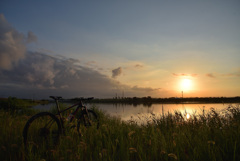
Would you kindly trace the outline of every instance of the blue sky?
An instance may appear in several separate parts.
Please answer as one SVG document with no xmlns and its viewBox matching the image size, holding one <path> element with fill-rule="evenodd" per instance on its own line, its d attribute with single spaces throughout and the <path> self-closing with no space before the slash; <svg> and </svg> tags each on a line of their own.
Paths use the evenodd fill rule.
<svg viewBox="0 0 240 161">
<path fill-rule="evenodd" d="M 16 57 L 12 62 L 11 68 L 6 69 L 3 65 L 0 70 L 2 79 L 0 83 L 2 88 L 6 89 L 6 83 L 14 85 L 15 90 L 9 90 L 0 94 L 0 96 L 6 96 L 16 92 L 16 85 L 26 88 L 23 82 L 19 82 L 8 76 L 10 72 L 15 73 L 20 60 L 23 66 L 29 63 L 31 53 L 36 53 L 49 58 L 54 58 L 54 62 L 66 63 L 66 60 L 76 60 L 74 70 L 80 66 L 96 75 L 87 76 L 95 79 L 97 83 L 99 77 L 106 79 L 102 83 L 110 89 L 106 92 L 101 89 L 91 89 L 92 84 L 86 84 L 84 89 L 79 86 L 78 91 L 88 91 L 86 92 L 71 92 L 72 88 L 68 85 L 67 81 L 61 83 L 69 92 L 71 96 L 86 95 L 92 95 L 110 97 L 124 90 L 128 96 L 177 97 L 181 95 L 181 91 L 185 91 L 186 96 L 235 96 L 240 95 L 240 67 L 239 63 L 240 59 L 240 1 L 234 0 L 227 1 L 221 0 L 209 1 L 192 1 L 188 0 L 178 1 L 102 1 L 20 1 L 4 0 L 0 2 L 0 12 L 11 28 L 20 35 L 26 39 L 30 32 L 35 41 L 31 43 L 21 42 L 25 49 L 25 53 Z M 46 67 L 45 72 L 41 70 L 43 78 L 48 76 L 51 87 L 46 85 L 46 79 L 32 80 L 30 91 L 39 91 L 41 85 L 41 91 L 50 91 L 54 94 L 65 91 L 56 85 L 57 78 L 65 79 L 56 73 L 57 69 L 51 70 Z M 40 71 L 29 64 L 25 76 L 30 70 L 36 74 Z M 188 89 L 181 84 L 185 79 L 191 80 Z M 49 64 L 46 58 L 35 62 L 39 64 Z M 5 57 L 8 53 L 3 51 L 0 56 Z M 44 75 L 53 72 L 54 76 Z M 27 77 L 26 84 L 31 78 Z M 71 77 L 77 81 L 77 77 Z M 26 97 L 30 94 L 26 91 Z M 2 42 L 7 41 L 6 37 Z M 69 69 L 69 65 L 64 67 Z"/>
</svg>

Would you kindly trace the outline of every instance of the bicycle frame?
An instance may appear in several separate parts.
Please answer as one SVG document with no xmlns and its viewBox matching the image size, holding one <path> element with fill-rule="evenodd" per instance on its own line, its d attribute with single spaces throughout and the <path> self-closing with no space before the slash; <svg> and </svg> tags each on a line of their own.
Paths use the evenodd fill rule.
<svg viewBox="0 0 240 161">
<path fill-rule="evenodd" d="M 77 103 L 63 110 L 60 110 L 60 109 L 59 105 L 58 100 L 62 98 L 60 97 L 49 96 L 51 97 L 49 98 L 53 98 L 55 101 L 57 109 L 57 114 L 55 115 L 59 115 L 60 121 L 62 128 L 64 128 L 64 119 L 62 115 L 60 114 L 62 113 L 69 110 L 69 109 L 73 108 L 77 106 L 77 107 L 73 113 L 72 112 L 73 116 L 74 118 L 75 116 L 79 110 L 80 108 L 83 113 L 88 115 L 88 111 L 86 107 L 85 105 L 84 107 L 82 100 L 81 100 Z M 72 121 L 71 119 L 70 122 Z M 88 100 L 87 98 L 86 100 Z"/>
<path fill-rule="evenodd" d="M 86 100 L 90 100 L 94 98 L 80 99 L 78 103 L 72 105 L 63 110 L 60 110 L 59 103 L 58 101 L 63 97 L 59 97 L 51 96 L 49 97 L 55 100 L 57 110 L 57 114 L 54 114 L 50 112 L 41 112 L 34 115 L 28 120 L 24 127 L 23 131 L 24 145 L 27 151 L 27 149 L 28 145 L 35 142 L 31 140 L 39 141 L 39 137 L 45 139 L 45 142 L 47 145 L 49 140 L 49 146 L 52 142 L 52 145 L 56 143 L 55 141 L 58 141 L 60 133 L 61 134 L 65 134 L 66 130 L 64 126 L 64 118 L 62 114 L 64 112 L 73 108 L 74 107 L 78 107 L 71 114 L 73 115 L 69 121 L 71 122 L 75 116 L 79 120 L 77 120 L 77 125 L 78 126 L 76 126 L 72 124 L 68 124 L 72 128 L 77 127 L 77 131 L 80 136 L 81 136 L 81 132 L 79 130 L 80 125 L 83 120 L 85 127 L 95 125 L 94 128 L 95 126 L 98 130 L 99 125 L 99 121 L 97 116 L 95 112 L 92 110 L 88 110 L 86 106 L 84 106 L 82 101 Z M 80 108 L 80 111 L 81 109 L 80 113 L 79 117 L 74 115 L 76 115 Z M 39 144 L 41 144 L 41 138 Z M 50 138 L 50 140 L 48 139 L 46 138 Z M 35 136 L 36 134 L 36 137 L 32 137 Z"/>
</svg>

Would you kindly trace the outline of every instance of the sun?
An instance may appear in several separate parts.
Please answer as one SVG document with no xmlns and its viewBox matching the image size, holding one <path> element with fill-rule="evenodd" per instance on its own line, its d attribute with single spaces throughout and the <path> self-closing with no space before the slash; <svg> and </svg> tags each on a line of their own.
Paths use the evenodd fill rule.
<svg viewBox="0 0 240 161">
<path fill-rule="evenodd" d="M 192 80 L 190 79 L 184 78 L 186 79 L 182 79 L 180 85 L 181 90 L 183 91 L 187 91 L 191 90 L 192 86 Z"/>
</svg>

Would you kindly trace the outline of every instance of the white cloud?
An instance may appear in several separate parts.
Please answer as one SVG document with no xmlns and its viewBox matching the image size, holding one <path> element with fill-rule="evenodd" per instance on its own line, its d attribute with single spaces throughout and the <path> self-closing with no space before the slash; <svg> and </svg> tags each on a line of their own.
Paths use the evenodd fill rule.
<svg viewBox="0 0 240 161">
<path fill-rule="evenodd" d="M 112 79 L 96 70 L 89 64 L 81 63 L 78 59 L 68 58 L 61 56 L 50 56 L 45 53 L 26 51 L 26 43 L 35 42 L 37 41 L 37 37 L 32 32 L 28 32 L 27 37 L 17 31 L 7 22 L 2 14 L 0 14 L 0 88 L 0 97 L 16 96 L 28 98 L 34 95 L 38 98 L 46 98 L 50 95 L 59 95 L 70 98 L 73 97 L 85 97 L 89 96 L 100 97 L 112 97 L 117 93 L 122 92 L 123 89 L 127 96 L 146 96 L 157 91 L 150 88 L 141 88 L 136 86 L 132 88 L 130 86 L 124 85 L 117 81 Z M 115 78 L 122 74 L 122 66 L 113 70 L 112 71 L 112 78 Z M 136 68 L 143 67 L 136 64 Z"/>
<path fill-rule="evenodd" d="M 7 70 L 11 69 L 13 65 L 17 63 L 19 60 L 23 58 L 26 50 L 26 48 L 24 44 L 24 35 L 15 30 L 6 20 L 3 14 L 0 14 L 0 69 L 4 69 Z"/>
<path fill-rule="evenodd" d="M 27 37 L 24 36 L 24 34 L 20 33 L 8 23 L 3 14 L 0 14 L 0 69 L 9 70 L 15 65 L 19 62 L 18 61 L 24 58 L 26 51 L 26 43 L 36 42 L 37 41 L 37 37 L 33 32 L 29 31 Z"/>
<path fill-rule="evenodd" d="M 20 61 L 17 66 L 15 66 L 10 70 L 0 70 L 0 96 L 8 95 L 12 96 L 29 97 L 33 93 L 40 98 L 46 98 L 50 95 L 60 95 L 68 98 L 71 97 L 84 97 L 91 96 L 103 98 L 104 97 L 113 97 L 117 93 L 121 93 L 124 89 L 126 96 L 146 96 L 154 94 L 159 91 L 157 89 L 136 87 L 138 86 L 131 87 L 120 83 L 102 74 L 97 71 L 87 67 L 81 65 L 77 59 L 73 59 L 61 58 L 52 57 L 48 55 L 36 52 L 27 52 L 25 58 Z"/>
</svg>

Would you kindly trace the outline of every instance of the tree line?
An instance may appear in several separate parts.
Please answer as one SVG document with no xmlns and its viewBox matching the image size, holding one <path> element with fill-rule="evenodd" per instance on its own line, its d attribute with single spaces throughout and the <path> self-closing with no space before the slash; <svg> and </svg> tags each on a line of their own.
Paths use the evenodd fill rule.
<svg viewBox="0 0 240 161">
<path fill-rule="evenodd" d="M 122 98 L 117 97 L 105 99 L 95 99 L 90 102 L 97 103 L 117 103 L 136 104 L 144 104 L 161 103 L 161 104 L 168 103 L 172 103 L 176 104 L 181 103 L 240 103 L 240 98 L 239 96 L 235 97 L 198 97 L 180 98 L 173 97 L 167 98 L 153 98 L 150 96 L 146 97 L 120 97 Z"/>
</svg>

